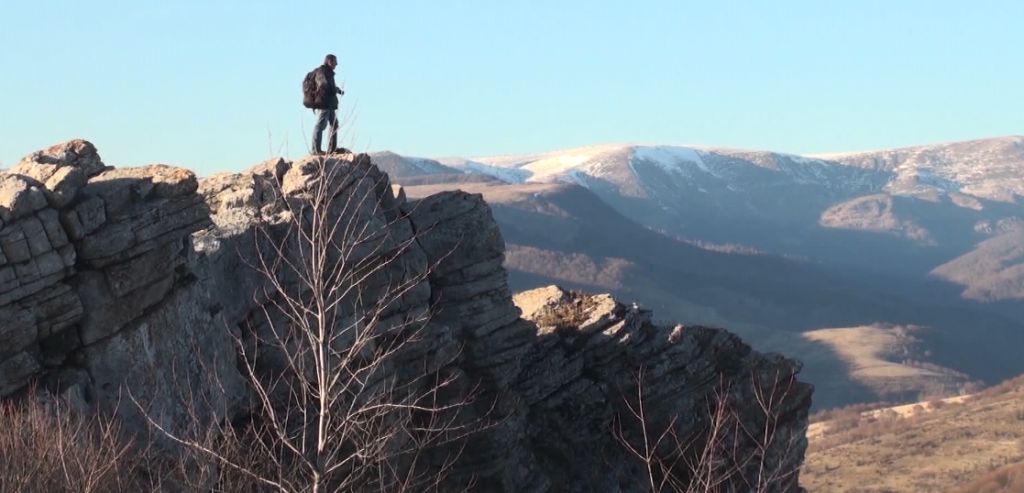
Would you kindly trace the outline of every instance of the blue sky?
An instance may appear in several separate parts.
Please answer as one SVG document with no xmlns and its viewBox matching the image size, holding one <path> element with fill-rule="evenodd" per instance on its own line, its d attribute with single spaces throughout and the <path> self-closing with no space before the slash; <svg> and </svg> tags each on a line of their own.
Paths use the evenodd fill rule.
<svg viewBox="0 0 1024 493">
<path fill-rule="evenodd" d="M 342 110 L 359 109 L 351 126 L 355 149 L 389 150 L 421 156 L 484 155 L 541 151 L 608 142 L 692 143 L 802 153 L 859 150 L 1024 133 L 1024 2 L 985 0 L 803 0 L 529 1 L 381 0 L 359 2 L 228 0 L 0 0 L 0 163 L 8 166 L 30 152 L 77 136 L 95 142 L 108 165 L 123 166 L 161 162 L 208 172 L 242 169 L 281 151 L 294 158 L 305 153 L 313 114 L 301 106 L 301 78 L 330 52 L 339 56 L 338 80 L 347 87 Z"/>
</svg>

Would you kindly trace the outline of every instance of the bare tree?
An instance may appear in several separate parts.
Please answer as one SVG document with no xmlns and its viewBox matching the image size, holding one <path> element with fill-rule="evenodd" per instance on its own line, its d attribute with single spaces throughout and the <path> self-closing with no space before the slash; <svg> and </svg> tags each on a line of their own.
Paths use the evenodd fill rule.
<svg viewBox="0 0 1024 493">
<path fill-rule="evenodd" d="M 622 419 L 616 419 L 614 434 L 630 455 L 642 461 L 651 492 L 698 493 L 739 492 L 764 493 L 783 491 L 798 472 L 801 434 L 786 435 L 779 428 L 779 421 L 783 407 L 792 394 L 796 381 L 793 375 L 784 377 L 777 373 L 771 382 L 766 382 L 756 373 L 751 373 L 749 393 L 741 392 L 720 375 L 718 384 L 705 400 L 703 415 L 707 417 L 700 426 L 682 426 L 680 415 L 656 416 L 645 406 L 644 387 L 644 369 L 635 375 L 635 400 L 626 399 L 627 417 L 638 430 L 631 434 Z M 753 400 L 753 412 L 745 413 L 735 402 L 743 395 Z"/>
<path fill-rule="evenodd" d="M 199 483 L 226 482 L 260 490 L 284 492 L 423 491 L 448 488 L 441 480 L 457 459 L 464 437 L 486 426 L 482 419 L 466 419 L 461 410 L 472 402 L 473 390 L 453 363 L 462 347 L 445 326 L 431 322 L 432 307 L 406 301 L 422 298 L 430 268 L 416 246 L 417 235 L 407 218 L 391 201 L 388 179 L 364 158 L 319 156 L 299 161 L 285 177 L 268 178 L 267 200 L 254 224 L 255 257 L 249 263 L 266 283 L 253 295 L 260 307 L 238 330 L 230 326 L 240 354 L 240 368 L 254 395 L 247 427 L 224 426 L 187 432 L 169 429 L 146 415 L 148 422 L 163 435 L 192 453 L 193 473 Z"/>
</svg>

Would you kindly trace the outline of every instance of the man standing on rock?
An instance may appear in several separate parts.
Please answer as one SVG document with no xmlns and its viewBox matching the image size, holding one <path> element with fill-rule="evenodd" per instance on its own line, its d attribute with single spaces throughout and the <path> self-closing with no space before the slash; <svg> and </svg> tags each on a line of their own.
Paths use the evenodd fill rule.
<svg viewBox="0 0 1024 493">
<path fill-rule="evenodd" d="M 322 135 L 325 128 L 330 124 L 330 131 L 327 154 L 337 153 L 338 116 L 337 112 L 339 105 L 339 95 L 343 95 L 344 91 L 336 86 L 334 69 L 338 63 L 335 55 L 328 53 L 323 64 L 307 74 L 303 84 L 304 106 L 313 109 L 317 116 L 313 134 L 312 150 L 315 155 L 324 154 L 321 150 Z"/>
</svg>

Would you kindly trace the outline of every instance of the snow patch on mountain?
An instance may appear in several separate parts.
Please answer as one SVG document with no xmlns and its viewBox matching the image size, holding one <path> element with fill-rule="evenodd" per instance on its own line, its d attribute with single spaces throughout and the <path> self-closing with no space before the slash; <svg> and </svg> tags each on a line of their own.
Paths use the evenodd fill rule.
<svg viewBox="0 0 1024 493">
<path fill-rule="evenodd" d="M 642 188 L 647 189 L 647 186 L 644 184 L 642 179 L 636 169 L 634 165 L 633 159 L 629 158 L 631 159 L 627 159 L 627 165 L 631 171 L 633 175 L 637 180 Z"/>
<path fill-rule="evenodd" d="M 1018 195 L 1024 195 L 1024 138 L 1019 136 L 878 151 L 802 156 L 793 154 L 687 145 L 609 144 L 530 154 L 483 157 L 468 159 L 457 158 L 437 159 L 439 163 L 471 173 L 485 174 L 508 183 L 541 182 L 566 182 L 593 186 L 595 179 L 625 186 L 627 180 L 649 191 L 653 185 L 661 189 L 682 187 L 702 191 L 713 190 L 742 192 L 791 185 L 821 188 L 837 198 L 881 192 L 897 195 L 914 195 L 924 193 L 959 193 L 997 200 L 1019 200 Z M 651 176 L 649 166 L 656 166 L 669 174 L 670 183 L 661 183 L 666 178 Z"/>
<path fill-rule="evenodd" d="M 592 152 L 585 154 L 571 154 L 556 156 L 549 158 L 538 160 L 525 165 L 522 169 L 528 170 L 535 176 L 550 176 L 562 174 L 574 169 L 587 162 L 594 156 Z"/>
<path fill-rule="evenodd" d="M 822 161 L 818 159 L 815 159 L 802 156 L 789 154 L 779 154 L 789 159 L 795 163 L 805 165 L 818 165 L 822 164 Z"/>
<path fill-rule="evenodd" d="M 893 177 L 886 190 L 893 194 L 908 195 L 925 191 L 960 192 L 984 198 L 1003 201 L 1014 200 L 1014 195 L 1024 195 L 1024 137 L 1012 136 L 905 148 L 849 153 L 822 155 L 818 157 L 835 160 L 847 166 L 865 169 L 872 169 L 891 173 Z"/>
<path fill-rule="evenodd" d="M 586 177 L 582 175 L 579 170 L 570 170 L 567 174 L 572 180 L 572 181 L 581 186 L 588 189 L 591 188 L 587 182 Z"/>
<path fill-rule="evenodd" d="M 657 165 L 661 168 L 667 171 L 679 171 L 683 163 L 691 163 L 697 166 L 701 170 L 707 173 L 712 172 L 704 162 L 699 151 L 686 147 L 664 146 L 657 146 L 655 147 L 634 147 L 633 154 L 636 159 L 651 162 Z"/>
<path fill-rule="evenodd" d="M 651 186 L 690 187 L 706 192 L 709 188 L 739 192 L 791 183 L 820 186 L 834 190 L 844 189 L 877 191 L 885 182 L 868 170 L 856 170 L 838 163 L 796 156 L 753 151 L 722 151 L 694 146 L 617 144 L 577 148 L 564 151 L 517 156 L 505 156 L 464 159 L 450 158 L 437 160 L 446 165 L 468 172 L 486 174 L 508 183 L 567 182 L 589 187 L 595 179 L 621 185 L 627 184 L 622 180 L 632 180 L 641 188 L 651 192 Z M 640 164 L 655 166 L 668 173 L 676 183 L 662 183 L 663 178 L 648 176 L 649 170 Z M 760 176 L 761 169 L 770 171 L 774 177 Z"/>
<path fill-rule="evenodd" d="M 458 165 L 448 165 L 455 167 L 460 168 L 467 172 L 481 174 L 489 176 L 510 184 L 520 184 L 526 182 L 532 175 L 531 171 L 515 168 L 509 168 L 494 166 L 471 160 L 466 160 Z"/>
</svg>

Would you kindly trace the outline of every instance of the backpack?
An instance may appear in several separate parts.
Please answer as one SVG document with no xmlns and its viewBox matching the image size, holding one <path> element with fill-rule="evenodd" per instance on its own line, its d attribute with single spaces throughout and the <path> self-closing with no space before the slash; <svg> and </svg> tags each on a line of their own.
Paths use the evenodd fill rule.
<svg viewBox="0 0 1024 493">
<path fill-rule="evenodd" d="M 303 105 L 307 108 L 316 109 L 322 98 L 321 94 L 323 91 L 317 86 L 316 79 L 316 75 L 320 69 L 319 67 L 307 73 L 302 83 L 303 97 Z"/>
</svg>

